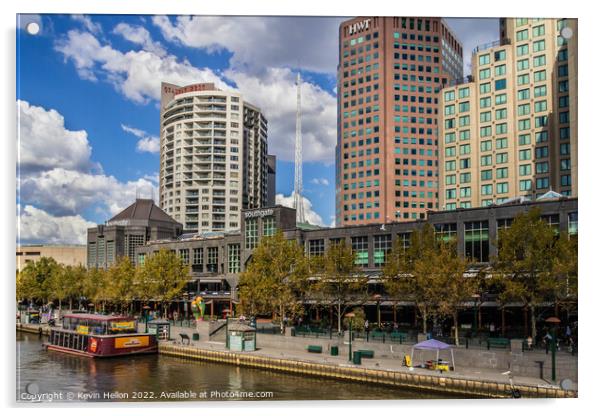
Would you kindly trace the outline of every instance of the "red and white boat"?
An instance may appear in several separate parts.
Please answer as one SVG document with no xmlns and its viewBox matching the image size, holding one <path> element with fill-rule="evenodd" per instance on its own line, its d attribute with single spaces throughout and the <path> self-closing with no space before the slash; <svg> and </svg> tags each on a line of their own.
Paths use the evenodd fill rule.
<svg viewBox="0 0 602 416">
<path fill-rule="evenodd" d="M 111 357 L 147 353 L 156 353 L 158 349 L 156 335 L 138 332 L 138 323 L 136 319 L 124 316 L 108 316 L 92 314 L 68 314 L 64 316 L 62 328 L 52 328 L 48 340 L 44 345 L 48 350 L 58 351 L 88 357 Z"/>
</svg>

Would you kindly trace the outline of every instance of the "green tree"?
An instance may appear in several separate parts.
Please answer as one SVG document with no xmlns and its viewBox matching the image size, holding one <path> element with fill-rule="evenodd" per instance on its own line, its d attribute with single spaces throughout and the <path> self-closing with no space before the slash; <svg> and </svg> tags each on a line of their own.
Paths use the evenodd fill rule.
<svg viewBox="0 0 602 416">
<path fill-rule="evenodd" d="M 552 271 L 555 278 L 555 296 L 556 314 L 558 314 L 558 307 L 567 311 L 573 310 L 577 306 L 578 282 L 578 243 L 577 236 L 569 236 L 567 232 L 563 232 L 556 241 L 554 247 L 552 265 Z"/>
<path fill-rule="evenodd" d="M 477 276 L 467 276 L 466 272 L 468 264 L 467 260 L 458 256 L 455 241 L 453 239 L 447 242 L 440 240 L 433 250 L 429 250 L 420 258 L 416 261 L 415 268 L 416 275 L 420 275 L 424 281 L 429 281 L 432 288 L 430 295 L 434 311 L 443 316 L 451 316 L 454 324 L 454 338 L 456 345 L 459 345 L 458 318 L 458 309 L 461 302 L 467 300 L 474 294 L 477 287 Z"/>
<path fill-rule="evenodd" d="M 131 306 L 135 296 L 136 270 L 128 256 L 122 256 L 107 270 L 109 287 L 110 293 L 110 297 L 114 303 L 118 305 L 120 312 L 131 309 Z"/>
<path fill-rule="evenodd" d="M 189 280 L 190 269 L 189 266 L 183 263 L 181 258 L 174 253 L 166 249 L 162 249 L 157 253 L 155 253 L 147 258 L 136 276 L 138 280 L 136 285 L 137 293 L 146 292 L 146 297 L 157 299 L 162 305 L 163 316 L 166 316 L 169 303 L 181 295 L 183 289 Z"/>
<path fill-rule="evenodd" d="M 73 271 L 73 267 L 71 266 L 58 265 L 51 275 L 47 285 L 49 298 L 58 301 L 59 316 L 61 314 L 63 302 L 69 299 L 74 293 L 75 275 Z"/>
<path fill-rule="evenodd" d="M 437 298 L 431 277 L 438 271 L 432 263 L 438 249 L 438 244 L 433 227 L 426 222 L 422 227 L 412 233 L 409 247 L 405 247 L 400 240 L 396 241 L 383 270 L 384 286 L 388 293 L 397 300 L 406 300 L 412 302 L 422 318 L 422 332 L 427 333 L 427 319 L 435 313 L 434 302 Z"/>
<path fill-rule="evenodd" d="M 294 319 L 302 310 L 302 300 L 307 288 L 309 272 L 309 264 L 301 246 L 294 240 L 286 240 L 280 230 L 274 236 L 261 238 L 260 243 L 254 251 L 248 267 L 240 276 L 239 285 L 239 293 L 244 310 L 253 315 L 274 312 L 280 320 L 281 331 L 284 331 L 284 317 Z"/>
<path fill-rule="evenodd" d="M 52 280 L 52 276 L 57 273 L 60 268 L 59 264 L 52 258 L 46 257 L 42 257 L 35 262 L 28 262 L 20 274 L 20 290 L 23 296 L 27 299 L 47 303 L 50 295 L 50 288 Z"/>
<path fill-rule="evenodd" d="M 344 239 L 335 243 L 330 244 L 323 257 L 315 261 L 314 266 L 319 275 L 319 279 L 312 285 L 312 295 L 318 299 L 324 304 L 334 306 L 337 320 L 337 329 L 340 334 L 342 330 L 342 319 L 348 309 L 352 306 L 365 303 L 368 298 L 368 278 L 356 264 L 356 255 Z"/>
<path fill-rule="evenodd" d="M 495 261 L 495 267 L 499 281 L 503 282 L 502 297 L 506 299 L 518 299 L 529 309 L 531 317 L 531 336 L 535 339 L 537 334 L 535 314 L 537 305 L 547 299 L 553 299 L 557 281 L 554 275 L 554 249 L 556 238 L 554 230 L 540 218 L 540 209 L 532 209 L 527 212 L 518 214 L 509 228 L 500 231 L 498 238 L 498 255 Z"/>
<path fill-rule="evenodd" d="M 85 282 L 83 286 L 85 298 L 95 304 L 95 310 L 100 310 L 104 311 L 106 307 L 106 303 L 111 299 L 110 292 L 110 286 L 106 270 L 99 268 L 90 268 L 86 274 Z M 98 308 L 99 304 L 101 308 Z"/>
</svg>

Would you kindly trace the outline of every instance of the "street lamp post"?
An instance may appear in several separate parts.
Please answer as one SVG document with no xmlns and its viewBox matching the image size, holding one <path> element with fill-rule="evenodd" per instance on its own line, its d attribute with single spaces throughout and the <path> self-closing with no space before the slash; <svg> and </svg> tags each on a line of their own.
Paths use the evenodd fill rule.
<svg viewBox="0 0 602 416">
<path fill-rule="evenodd" d="M 377 294 L 372 297 L 375 299 L 377 307 L 377 321 L 378 327 L 380 330 L 381 324 L 381 312 L 380 308 L 381 296 L 380 294 Z"/>
<path fill-rule="evenodd" d="M 148 331 L 148 314 L 150 307 L 147 305 L 146 305 L 142 308 L 144 309 L 145 323 L 145 333 L 149 332 Z"/>
<path fill-rule="evenodd" d="M 352 361 L 352 332 L 353 328 L 352 326 L 355 315 L 353 312 L 349 312 L 344 316 L 349 319 L 348 320 L 349 324 L 349 361 Z"/>
<path fill-rule="evenodd" d="M 551 372 L 551 378 L 554 383 L 556 380 L 556 360 L 557 338 L 557 329 L 558 325 L 561 321 L 555 317 L 551 317 L 547 319 L 546 318 L 546 322 L 552 325 L 551 354 L 552 365 Z"/>
</svg>

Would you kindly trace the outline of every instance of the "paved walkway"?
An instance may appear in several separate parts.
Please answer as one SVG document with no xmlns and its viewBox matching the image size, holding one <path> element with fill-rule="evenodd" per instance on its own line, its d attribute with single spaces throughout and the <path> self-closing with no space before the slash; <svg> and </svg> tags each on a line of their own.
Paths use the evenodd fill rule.
<svg viewBox="0 0 602 416">
<path fill-rule="evenodd" d="M 361 367 L 366 368 L 429 375 L 436 375 L 453 378 L 504 383 L 509 381 L 508 376 L 503 374 L 498 369 L 456 367 L 455 371 L 441 373 L 426 369 L 418 368 L 411 370 L 407 367 L 403 367 L 399 359 L 377 357 L 372 359 L 362 358 Z M 348 361 L 348 345 L 339 350 L 339 356 L 330 356 L 327 351 L 320 354 L 307 352 L 302 350 L 292 350 L 284 351 L 276 349 L 262 347 L 258 344 L 259 350 L 252 352 L 244 352 L 247 354 L 297 360 L 315 363 L 329 364 L 341 366 L 355 366 Z M 518 385 L 546 387 L 558 387 L 558 383 L 554 383 L 536 377 L 514 376 L 512 381 Z M 206 350 L 227 351 L 224 342 L 202 340 L 200 341 L 191 341 L 191 346 Z M 195 328 L 183 327 L 172 327 L 171 331 L 172 337 L 171 343 L 180 343 L 179 333 L 187 333 L 192 340 L 192 333 L 196 331 Z M 577 391 L 577 383 L 573 381 L 573 389 Z"/>
</svg>

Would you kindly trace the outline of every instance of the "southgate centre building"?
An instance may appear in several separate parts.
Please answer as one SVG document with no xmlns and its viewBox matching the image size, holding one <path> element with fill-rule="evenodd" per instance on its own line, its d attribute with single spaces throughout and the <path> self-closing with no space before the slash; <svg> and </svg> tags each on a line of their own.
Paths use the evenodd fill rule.
<svg viewBox="0 0 602 416">
<path fill-rule="evenodd" d="M 240 273 L 244 271 L 261 238 L 275 234 L 276 230 L 282 230 L 285 239 L 293 239 L 303 246 L 308 257 L 322 255 L 330 244 L 345 240 L 355 253 L 357 265 L 370 277 L 369 288 L 370 293 L 381 295 L 380 305 L 390 307 L 383 310 L 383 320 L 387 313 L 393 314 L 392 302 L 387 296 L 379 279 L 389 251 L 397 238 L 409 245 L 412 232 L 426 222 L 433 225 L 438 236 L 456 238 L 458 254 L 474 259 L 473 268 L 485 267 L 496 253 L 496 242 L 498 230 L 509 227 L 517 214 L 535 207 L 539 208 L 543 220 L 556 230 L 576 236 L 578 225 L 578 200 L 550 192 L 534 202 L 519 198 L 500 205 L 448 211 L 430 212 L 425 220 L 333 228 L 321 228 L 304 224 L 296 225 L 296 213 L 294 209 L 281 206 L 265 207 L 260 209 L 242 210 L 240 219 L 242 227 L 241 231 L 190 235 L 148 241 L 145 245 L 136 248 L 136 263 L 140 265 L 150 256 L 162 249 L 170 250 L 180 256 L 191 268 L 190 281 L 182 301 L 186 303 L 198 294 L 211 301 L 211 312 L 217 314 L 226 309 L 232 312 L 232 304 L 238 302 L 236 290 Z M 375 301 L 366 304 L 367 312 L 374 309 Z M 498 308 L 494 298 L 486 306 Z M 519 310 L 521 305 L 515 305 Z"/>
</svg>

